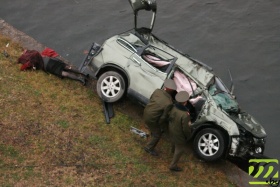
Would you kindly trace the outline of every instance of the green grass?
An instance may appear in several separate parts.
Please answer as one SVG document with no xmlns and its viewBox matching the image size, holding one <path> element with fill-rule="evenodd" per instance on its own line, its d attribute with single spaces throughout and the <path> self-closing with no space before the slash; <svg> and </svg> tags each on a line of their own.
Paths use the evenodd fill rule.
<svg viewBox="0 0 280 187">
<path fill-rule="evenodd" d="M 17 158 L 19 155 L 18 151 L 15 150 L 15 148 L 9 145 L 8 146 L 6 145 L 2 145 L 4 144 L 0 145 L 0 150 L 4 156 L 13 158 Z"/>
<path fill-rule="evenodd" d="M 11 40 L 0 35 L 0 133 L 0 186 L 177 186 L 234 186 L 220 170 L 200 162 L 193 156 L 192 152 L 187 156 L 183 157 L 180 164 L 185 170 L 180 173 L 173 173 L 168 170 L 168 166 L 171 161 L 170 145 L 164 137 L 158 146 L 161 156 L 157 158 L 152 157 L 145 152 L 143 148 L 147 141 L 130 132 L 130 125 L 148 132 L 142 120 L 143 108 L 127 100 L 114 104 L 115 117 L 111 119 L 110 124 L 106 124 L 101 101 L 95 92 L 95 81 L 91 82 L 86 88 L 78 82 L 58 78 L 40 71 L 20 71 L 17 59 L 22 51 L 22 47 L 18 44 L 11 42 Z M 3 54 L 4 49 L 11 55 L 7 59 Z M 5 47 L 7 43 L 10 43 L 9 48 Z"/>
</svg>

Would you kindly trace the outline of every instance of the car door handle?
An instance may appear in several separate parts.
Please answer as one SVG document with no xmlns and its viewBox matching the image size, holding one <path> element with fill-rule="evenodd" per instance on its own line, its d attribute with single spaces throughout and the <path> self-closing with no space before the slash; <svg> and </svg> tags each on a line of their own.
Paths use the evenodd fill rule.
<svg viewBox="0 0 280 187">
<path fill-rule="evenodd" d="M 132 60 L 134 62 L 136 62 L 140 67 L 141 65 L 141 64 L 137 59 L 133 57 Z"/>
</svg>

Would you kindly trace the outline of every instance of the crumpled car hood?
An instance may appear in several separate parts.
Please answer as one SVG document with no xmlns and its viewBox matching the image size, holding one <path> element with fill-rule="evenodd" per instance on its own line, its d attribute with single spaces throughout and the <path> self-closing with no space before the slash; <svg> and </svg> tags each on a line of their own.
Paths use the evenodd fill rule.
<svg viewBox="0 0 280 187">
<path fill-rule="evenodd" d="M 265 138 L 267 135 L 264 129 L 260 123 L 252 116 L 244 112 L 242 113 L 241 113 L 236 116 L 230 116 L 236 123 L 240 125 L 248 131 L 252 133 L 255 137 L 260 138 Z"/>
</svg>

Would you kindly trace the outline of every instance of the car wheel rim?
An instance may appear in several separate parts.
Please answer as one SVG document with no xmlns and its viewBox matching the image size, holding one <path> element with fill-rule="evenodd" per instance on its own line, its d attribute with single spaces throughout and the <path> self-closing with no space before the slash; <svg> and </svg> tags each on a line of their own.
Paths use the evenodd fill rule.
<svg viewBox="0 0 280 187">
<path fill-rule="evenodd" d="M 220 147 L 220 145 L 219 140 L 217 136 L 211 133 L 207 133 L 200 137 L 199 141 L 198 142 L 198 147 L 201 153 L 206 156 L 211 156 L 215 155 L 218 151 Z"/>
<path fill-rule="evenodd" d="M 101 83 L 101 90 L 103 95 L 107 97 L 113 97 L 117 96 L 120 90 L 121 86 L 119 79 L 118 79 L 114 76 L 109 76 L 105 78 Z"/>
</svg>

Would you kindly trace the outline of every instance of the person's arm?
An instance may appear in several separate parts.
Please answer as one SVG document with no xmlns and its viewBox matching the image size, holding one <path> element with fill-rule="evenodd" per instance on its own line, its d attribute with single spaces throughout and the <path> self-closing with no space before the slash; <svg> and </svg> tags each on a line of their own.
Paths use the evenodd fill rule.
<svg viewBox="0 0 280 187">
<path fill-rule="evenodd" d="M 168 121 L 169 113 L 172 108 L 173 104 L 169 104 L 171 105 L 168 105 L 164 108 L 161 116 L 159 120 L 159 124 L 167 123 Z"/>
<path fill-rule="evenodd" d="M 27 62 L 23 64 L 20 69 L 21 71 L 26 70 L 32 67 L 31 63 L 29 62 Z"/>
</svg>

